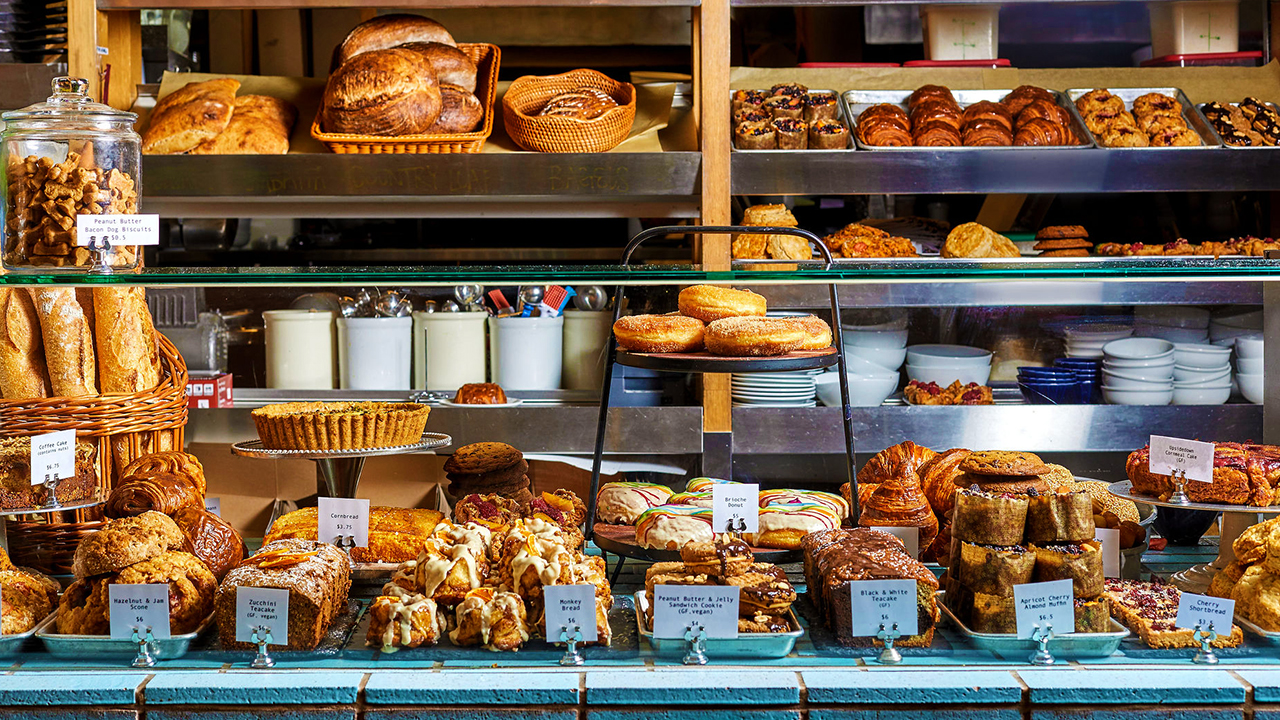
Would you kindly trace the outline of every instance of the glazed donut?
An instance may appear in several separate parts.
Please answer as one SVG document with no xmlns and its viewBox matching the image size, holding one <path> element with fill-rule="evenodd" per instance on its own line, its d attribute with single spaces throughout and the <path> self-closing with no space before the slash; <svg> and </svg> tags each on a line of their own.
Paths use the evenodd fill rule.
<svg viewBox="0 0 1280 720">
<path fill-rule="evenodd" d="M 758 532 L 754 534 L 746 534 L 745 539 L 751 546 L 781 549 L 798 549 L 803 537 L 811 533 L 840 528 L 841 519 L 836 512 L 826 505 L 815 503 L 801 503 L 799 504 L 774 504 L 760 509 L 759 516 Z"/>
<path fill-rule="evenodd" d="M 688 481 L 685 488 L 685 493 L 705 492 L 710 493 L 715 485 L 720 484 L 739 484 L 734 481 L 716 478 L 704 477 L 698 477 Z"/>
<path fill-rule="evenodd" d="M 820 504 L 828 507 L 840 515 L 842 520 L 848 517 L 850 512 L 848 502 L 839 495 L 822 491 L 787 489 L 774 489 L 759 491 L 759 507 L 764 508 L 775 505 Z"/>
<path fill-rule="evenodd" d="M 766 301 L 764 297 L 751 291 L 707 285 L 696 285 L 682 289 L 678 297 L 678 305 L 680 314 L 706 322 L 727 318 L 746 316 L 764 316 L 766 312 Z"/>
<path fill-rule="evenodd" d="M 672 495 L 667 501 L 668 504 L 681 505 L 687 505 L 699 507 L 710 508 L 713 506 L 713 496 L 711 491 L 693 492 L 686 491 Z"/>
<path fill-rule="evenodd" d="M 636 540 L 641 547 L 652 549 L 678 550 L 687 544 L 702 542 L 713 542 L 715 535 L 712 530 L 713 509 L 678 505 L 662 505 L 643 512 L 636 521 Z"/>
<path fill-rule="evenodd" d="M 631 525 L 646 511 L 666 503 L 672 494 L 671 490 L 663 485 L 634 482 L 612 482 L 604 485 L 598 493 L 596 515 L 601 522 Z"/>
<path fill-rule="evenodd" d="M 707 350 L 716 355 L 737 357 L 752 356 L 772 356 L 784 354 L 800 348 L 807 341 L 808 335 L 800 325 L 788 318 L 734 317 L 713 321 L 707 326 L 704 338 Z"/>
<path fill-rule="evenodd" d="M 802 329 L 805 334 L 805 338 L 798 350 L 822 350 L 828 348 L 832 345 L 833 338 L 830 326 L 823 320 L 813 315 L 798 317 L 789 319 Z"/>
<path fill-rule="evenodd" d="M 613 324 L 614 335 L 619 345 L 628 351 L 659 353 L 682 352 L 695 352 L 702 349 L 704 337 L 704 323 L 696 318 L 673 314 L 663 315 L 638 315 L 622 317 Z"/>
</svg>

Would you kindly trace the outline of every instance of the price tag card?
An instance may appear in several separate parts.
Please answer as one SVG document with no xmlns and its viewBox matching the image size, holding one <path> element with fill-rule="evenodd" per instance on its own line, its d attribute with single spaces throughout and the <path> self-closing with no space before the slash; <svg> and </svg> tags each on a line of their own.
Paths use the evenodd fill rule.
<svg viewBox="0 0 1280 720">
<path fill-rule="evenodd" d="M 1184 472 L 1187 480 L 1201 482 L 1213 482 L 1214 443 L 1209 443 L 1162 436 L 1152 435 L 1150 441 L 1149 465 L 1152 473 L 1160 475 L 1172 475 L 1175 471 Z"/>
<path fill-rule="evenodd" d="M 708 638 L 736 638 L 738 634 L 738 620 L 739 588 L 735 586 L 692 586 L 656 585 L 654 589 L 654 596 L 651 600 L 654 604 L 653 634 L 658 638 L 683 638 L 691 623 L 696 622 L 702 626 Z"/>
<path fill-rule="evenodd" d="M 546 624 L 546 635 L 549 642 L 559 642 L 561 627 L 567 628 L 577 624 L 585 642 L 595 642 L 598 638 L 596 617 L 595 586 L 589 585 L 557 585 L 543 587 Z"/>
<path fill-rule="evenodd" d="M 205 497 L 204 502 L 205 510 L 220 517 L 221 515 L 221 511 L 220 498 L 216 497 Z"/>
<path fill-rule="evenodd" d="M 896 623 L 901 636 L 918 635 L 917 581 L 913 580 L 882 580 L 878 581 L 855 581 L 849 583 L 851 589 L 852 633 L 853 637 L 868 637 L 877 635 L 882 625 L 887 631 Z"/>
<path fill-rule="evenodd" d="M 169 589 L 168 583 L 158 584 L 137 584 L 133 585 L 115 584 L 108 586 L 110 608 L 109 612 L 110 636 L 114 639 L 131 639 L 135 627 L 143 638 L 149 626 L 155 639 L 166 639 L 170 637 Z"/>
<path fill-rule="evenodd" d="M 1194 594 L 1185 592 L 1181 593 L 1174 627 L 1185 629 L 1194 629 L 1197 624 L 1205 631 L 1212 622 L 1215 632 L 1221 635 L 1230 635 L 1234 614 L 1234 600 Z"/>
<path fill-rule="evenodd" d="M 348 537 L 354 537 L 356 547 L 368 547 L 369 510 L 370 504 L 368 499 L 351 499 L 319 497 L 318 502 L 318 536 L 320 541 L 335 544 L 340 537 L 349 548 Z"/>
<path fill-rule="evenodd" d="M 76 217 L 77 239 L 77 246 L 89 247 L 102 242 L 110 243 L 112 247 L 142 245 L 159 245 L 159 214 L 111 215 L 97 215 L 81 214 Z"/>
<path fill-rule="evenodd" d="M 31 437 L 30 481 L 32 486 L 43 484 L 49 480 L 74 477 L 76 473 L 75 462 L 75 430 L 69 429 Z"/>
<path fill-rule="evenodd" d="M 290 591 L 286 589 L 247 587 L 236 587 L 236 640 L 242 642 L 255 642 L 253 636 L 255 628 L 265 626 L 271 634 L 271 645 L 287 645 L 289 641 L 288 637 L 289 619 L 289 599 Z"/>
<path fill-rule="evenodd" d="M 884 532 L 893 535 L 903 541 L 907 551 L 914 558 L 919 559 L 919 528 L 915 527 L 871 526 L 870 529 Z"/>
<path fill-rule="evenodd" d="M 1095 528 L 1095 540 L 1101 543 L 1101 548 L 1103 560 L 1103 572 L 1105 578 L 1120 578 L 1120 533 L 1119 529 L 1101 528 Z"/>
<path fill-rule="evenodd" d="M 1014 585 L 1014 596 L 1017 631 L 1018 638 L 1030 638 L 1037 626 L 1044 627 L 1050 623 L 1056 635 L 1074 632 L 1075 622 L 1073 595 L 1073 582 L 1068 579 L 1045 582 Z"/>
<path fill-rule="evenodd" d="M 759 499 L 759 484 L 738 484 L 718 483 L 712 487 L 713 501 L 713 528 L 716 533 L 724 533 L 732 520 L 734 529 L 739 528 L 738 519 L 745 520 L 747 533 L 758 533 Z"/>
</svg>

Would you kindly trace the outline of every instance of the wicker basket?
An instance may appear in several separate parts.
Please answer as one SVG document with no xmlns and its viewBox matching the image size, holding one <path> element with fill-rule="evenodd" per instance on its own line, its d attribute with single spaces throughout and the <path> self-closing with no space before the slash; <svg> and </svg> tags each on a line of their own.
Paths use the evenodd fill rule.
<svg viewBox="0 0 1280 720">
<path fill-rule="evenodd" d="M 324 132 L 320 126 L 320 112 L 318 111 L 311 127 L 311 135 L 326 145 L 332 152 L 340 154 L 421 154 L 480 153 L 492 130 L 500 56 L 500 49 L 495 45 L 480 43 L 461 43 L 457 46 L 474 61 L 477 67 L 476 95 L 485 108 L 481 129 L 470 133 L 393 136 L 388 137 Z"/>
<path fill-rule="evenodd" d="M 100 529 L 104 523 L 100 521 L 82 522 L 58 522 L 51 513 L 47 516 L 38 516 L 35 521 L 10 522 L 6 525 L 11 559 L 15 565 L 32 568 L 51 575 L 71 575 L 75 551 L 81 540 Z"/>
<path fill-rule="evenodd" d="M 633 85 L 616 81 L 594 70 L 578 69 L 563 74 L 550 76 L 525 76 L 513 81 L 503 99 L 504 127 L 513 141 L 525 150 L 544 152 L 602 152 L 610 150 L 627 138 L 635 118 L 636 108 L 636 93 Z M 605 92 L 618 102 L 618 106 L 593 119 L 581 119 L 559 116 L 534 116 L 556 94 L 592 87 Z"/>
</svg>

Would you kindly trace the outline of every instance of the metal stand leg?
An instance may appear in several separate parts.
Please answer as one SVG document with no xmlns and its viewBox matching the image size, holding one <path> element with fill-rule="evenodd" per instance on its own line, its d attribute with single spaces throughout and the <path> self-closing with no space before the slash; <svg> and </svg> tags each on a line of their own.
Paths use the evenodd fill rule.
<svg viewBox="0 0 1280 720">
<path fill-rule="evenodd" d="M 612 586 L 616 585 L 626 559 L 626 557 L 618 554 L 618 559 L 610 580 L 610 585 Z M 607 563 L 607 556 L 606 558 L 606 565 Z"/>
<path fill-rule="evenodd" d="M 838 381 L 841 393 L 841 408 L 846 450 L 847 476 L 850 487 L 850 515 L 853 526 L 857 526 L 860 518 L 860 509 L 855 456 L 856 441 L 853 430 L 852 411 L 849 396 L 847 366 L 844 348 L 837 286 L 834 282 L 829 288 L 832 310 L 832 326 L 833 338 L 837 351 L 837 368 L 839 375 Z M 828 261 L 827 268 L 831 269 L 832 261 L 829 251 L 823 243 L 817 245 Z"/>
<path fill-rule="evenodd" d="M 1170 576 L 1170 582 L 1181 590 L 1197 594 L 1204 594 L 1215 575 L 1220 571 L 1236 561 L 1232 544 L 1245 530 L 1258 522 L 1258 513 L 1223 511 L 1221 518 L 1221 531 L 1219 539 L 1219 555 L 1212 563 L 1197 565 Z"/>
<path fill-rule="evenodd" d="M 365 459 L 364 457 L 349 458 L 321 459 L 315 460 L 317 471 L 317 492 L 320 496 L 339 498 L 355 498 Z"/>
</svg>

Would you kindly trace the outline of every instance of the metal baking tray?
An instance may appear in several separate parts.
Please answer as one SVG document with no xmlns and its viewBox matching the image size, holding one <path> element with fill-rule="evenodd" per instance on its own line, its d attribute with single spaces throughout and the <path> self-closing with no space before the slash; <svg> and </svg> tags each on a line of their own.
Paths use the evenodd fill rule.
<svg viewBox="0 0 1280 720">
<path fill-rule="evenodd" d="M 825 89 L 810 89 L 808 94 L 831 94 L 836 96 L 837 117 L 850 131 L 849 143 L 843 150 L 853 149 L 853 128 L 850 120 L 845 111 L 844 104 L 836 91 Z M 799 150 L 785 149 L 760 150 L 740 149 L 736 147 L 736 139 L 733 135 L 734 131 L 732 120 L 732 99 L 730 106 L 731 117 L 730 130 L 732 152 L 764 153 L 783 153 L 787 154 L 809 152 L 834 152 L 838 150 L 818 149 L 812 149 Z M 734 91 L 730 90 L 731 99 Z"/>
<path fill-rule="evenodd" d="M 1112 617 L 1110 621 L 1113 631 L 1103 633 L 1068 633 L 1054 636 L 1048 643 L 1048 650 L 1056 659 L 1102 658 L 1111 656 L 1119 649 L 1121 642 L 1132 633 Z M 976 648 L 989 651 L 1005 659 L 1026 659 L 1037 649 L 1037 643 L 1029 638 L 1020 639 L 1014 634 L 973 632 L 964 625 L 944 603 L 945 591 L 938 591 L 937 596 L 938 604 L 943 613 Z"/>
<path fill-rule="evenodd" d="M 1271 150 L 1280 149 L 1280 145 L 1244 146 L 1237 146 L 1226 143 L 1218 132 L 1216 128 L 1203 114 L 1200 110 L 1200 106 L 1196 106 L 1196 109 L 1204 119 L 1207 127 L 1221 147 L 1234 150 Z M 1269 107 L 1280 112 L 1280 108 L 1276 103 L 1268 102 L 1263 102 Z M 1238 105 L 1238 103 L 1223 103 L 1229 105 Z"/>
<path fill-rule="evenodd" d="M 1050 90 L 1060 106 L 1067 110 L 1071 120 L 1072 128 L 1081 143 L 1076 145 L 1049 146 L 976 146 L 931 147 L 913 146 L 890 147 L 866 145 L 857 139 L 856 127 L 853 120 L 849 124 L 857 149 L 881 152 L 930 150 L 947 151 L 1078 150 L 1095 148 L 1093 137 L 1077 112 L 1072 101 L 1062 92 Z M 907 109 L 907 100 L 914 91 L 908 90 L 849 90 L 840 95 L 845 117 L 856 119 L 864 111 L 873 105 L 887 103 Z M 988 90 L 952 90 L 952 94 L 962 109 L 981 101 L 999 102 L 1013 90 L 1010 89 Z"/>
<path fill-rule="evenodd" d="M 1193 151 L 1220 147 L 1220 143 L 1215 132 L 1201 113 L 1188 99 L 1181 89 L 1173 87 L 1146 87 L 1142 88 L 1105 88 L 1112 94 L 1124 100 L 1126 110 L 1132 110 L 1132 103 L 1136 98 L 1149 93 L 1158 93 L 1175 98 L 1181 106 L 1184 118 L 1188 124 L 1201 137 L 1202 145 L 1198 146 L 1119 148 L 1109 148 L 1102 144 L 1098 138 L 1093 137 L 1097 147 L 1108 150 L 1167 151 Z M 1074 102 L 1080 97 L 1097 88 L 1077 88 L 1065 91 L 1074 108 Z"/>
<path fill-rule="evenodd" d="M 788 609 L 788 619 L 793 630 L 785 633 L 742 633 L 736 638 L 707 638 L 705 653 L 709 658 L 724 659 L 758 659 L 783 658 L 791 653 L 798 639 L 803 636 L 804 631 L 793 609 Z M 647 623 L 645 611 L 648 605 L 647 591 L 641 590 L 634 595 L 637 626 L 641 636 L 649 642 L 657 656 L 682 658 L 689 652 L 689 643 L 683 639 L 655 638 Z"/>
<path fill-rule="evenodd" d="M 1280 646 L 1280 632 L 1266 630 L 1237 614 L 1234 619 L 1235 624 L 1239 626 L 1244 630 L 1249 633 L 1256 636 L 1266 643 L 1275 646 Z"/>
<path fill-rule="evenodd" d="M 55 657 L 75 659 L 118 658 L 132 658 L 138 654 L 138 645 L 128 639 L 113 639 L 109 636 L 99 635 L 80 635 L 60 634 L 49 631 L 57 615 L 56 611 L 38 625 L 34 634 L 44 645 L 48 653 Z M 178 659 L 187 653 L 192 642 L 212 625 L 213 617 L 211 613 L 194 632 L 172 636 L 167 639 L 153 641 L 151 649 L 152 655 L 158 660 Z"/>
<path fill-rule="evenodd" d="M 38 629 L 52 621 L 56 616 L 56 608 L 55 611 L 39 622 L 26 632 L 14 634 L 0 635 L 0 657 L 11 657 L 19 654 L 23 646 L 28 640 L 34 636 Z"/>
</svg>

